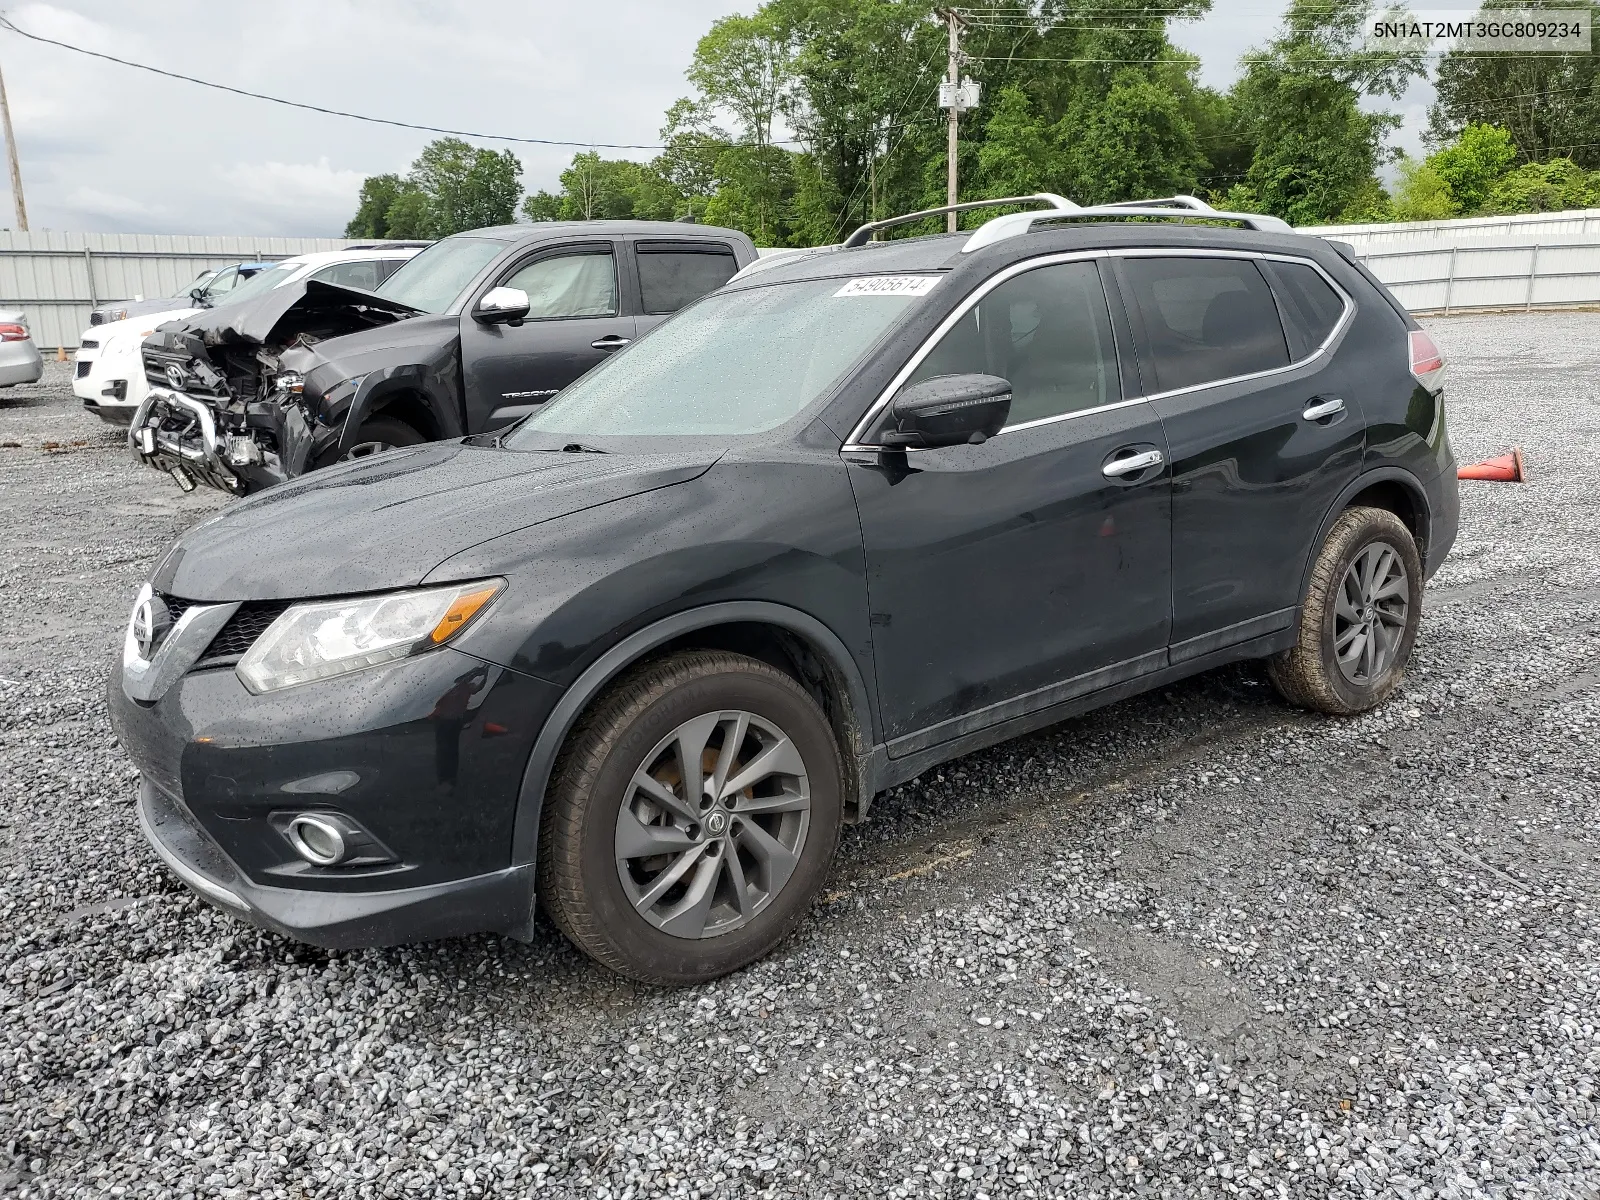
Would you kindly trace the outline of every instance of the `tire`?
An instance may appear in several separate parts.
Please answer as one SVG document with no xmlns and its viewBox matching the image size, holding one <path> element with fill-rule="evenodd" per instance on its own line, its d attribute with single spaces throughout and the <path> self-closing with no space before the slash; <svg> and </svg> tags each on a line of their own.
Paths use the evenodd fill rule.
<svg viewBox="0 0 1600 1200">
<path fill-rule="evenodd" d="M 832 730 L 817 703 L 794 679 L 760 660 L 722 651 L 690 651 L 649 662 L 611 686 L 572 732 L 555 765 L 542 813 L 537 895 L 555 923 L 577 947 L 617 973 L 649 984 L 684 985 L 713 980 L 765 956 L 791 933 L 821 889 L 837 842 L 844 797 L 843 759 Z M 724 801 L 715 796 L 717 782 L 737 783 L 741 774 L 750 781 Z M 737 738 L 730 766 L 723 768 L 723 749 Z M 694 787 L 693 762 L 705 787 Z"/>
<path fill-rule="evenodd" d="M 1388 510 L 1354 506 L 1340 515 L 1313 562 L 1309 588 L 1299 616 L 1296 645 L 1268 662 L 1269 675 L 1279 694 L 1292 704 L 1331 715 L 1354 715 L 1381 704 L 1400 684 L 1415 641 L 1420 620 L 1423 579 L 1422 566 L 1415 538 L 1400 519 Z"/>
<path fill-rule="evenodd" d="M 341 453 L 335 446 L 318 457 L 315 464 L 316 469 L 377 454 L 392 449 L 422 444 L 425 440 L 422 434 L 407 424 L 392 417 L 378 415 L 366 419 L 358 429 L 349 448 Z"/>
</svg>

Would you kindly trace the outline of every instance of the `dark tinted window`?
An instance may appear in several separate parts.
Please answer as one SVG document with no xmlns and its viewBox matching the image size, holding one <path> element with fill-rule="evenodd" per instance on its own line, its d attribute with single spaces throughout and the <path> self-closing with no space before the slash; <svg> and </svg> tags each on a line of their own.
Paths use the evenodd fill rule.
<svg viewBox="0 0 1600 1200">
<path fill-rule="evenodd" d="M 703 251 L 677 247 L 658 247 L 642 244 L 637 247 L 643 311 L 648 314 L 669 314 L 721 286 L 737 271 L 735 256 L 726 251 L 716 250 Z"/>
<path fill-rule="evenodd" d="M 1142 363 L 1153 367 L 1158 390 L 1165 391 L 1281 367 L 1289 361 L 1283 330 L 1268 285 L 1252 260 L 1231 258 L 1124 258 L 1122 268 L 1143 326 Z"/>
<path fill-rule="evenodd" d="M 963 316 L 919 365 L 907 384 L 947 374 L 981 373 L 1002 376 L 1012 383 L 1013 400 L 1006 424 L 1015 425 L 1116 402 L 1121 399 L 1108 308 L 1096 265 L 1077 261 L 1027 271 L 998 286 Z"/>
<path fill-rule="evenodd" d="M 1263 260 L 1261 264 L 1268 277 L 1278 301 L 1292 357 L 1298 360 L 1311 354 L 1324 342 L 1337 324 L 1343 312 L 1344 301 L 1317 271 L 1308 265 Z"/>
</svg>

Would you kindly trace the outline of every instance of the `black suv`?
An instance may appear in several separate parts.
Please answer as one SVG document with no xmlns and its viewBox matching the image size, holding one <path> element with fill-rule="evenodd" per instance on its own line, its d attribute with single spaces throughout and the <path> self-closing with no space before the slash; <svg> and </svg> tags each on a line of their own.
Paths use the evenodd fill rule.
<svg viewBox="0 0 1600 1200">
<path fill-rule="evenodd" d="M 432 244 L 369 292 L 312 280 L 280 287 L 258 297 L 163 325 L 145 340 L 142 357 L 152 390 L 133 418 L 128 438 L 137 460 L 172 475 L 186 490 L 201 482 L 240 496 L 340 461 L 434 440 L 496 430 L 522 417 L 593 366 L 684 306 L 718 287 L 757 257 L 754 244 L 740 231 L 680 223 L 593 220 L 470 230 Z"/>
<path fill-rule="evenodd" d="M 269 928 L 327 946 L 378 945 L 488 929 L 526 937 L 537 899 L 572 940 L 607 966 L 641 980 L 688 983 L 728 972 L 769 951 L 800 919 L 823 882 L 841 822 L 864 817 L 874 795 L 945 760 L 1224 662 L 1261 657 L 1286 699 L 1329 714 L 1358 713 L 1398 687 L 1418 629 L 1423 583 L 1453 544 L 1459 506 L 1433 343 L 1347 250 L 1263 219 L 1178 206 L 1004 214 L 973 233 L 846 245 L 756 266 L 580 379 L 512 429 L 379 455 L 270 490 L 190 530 L 164 555 L 137 601 L 109 691 L 115 728 L 143 775 L 138 811 L 148 838 L 181 879 L 217 904 Z"/>
</svg>

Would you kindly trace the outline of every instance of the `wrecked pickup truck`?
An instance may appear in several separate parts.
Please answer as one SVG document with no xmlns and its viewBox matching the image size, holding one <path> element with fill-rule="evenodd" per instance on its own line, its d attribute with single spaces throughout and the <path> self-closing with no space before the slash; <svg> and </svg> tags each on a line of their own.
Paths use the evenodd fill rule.
<svg viewBox="0 0 1600 1200">
<path fill-rule="evenodd" d="M 130 425 L 129 444 L 138 461 L 170 474 L 186 491 L 203 484 L 240 496 L 328 465 L 397 447 L 497 430 L 523 417 L 602 360 L 689 302 L 715 289 L 757 257 L 753 243 L 739 231 L 681 223 L 588 221 L 500 227 L 453 235 L 420 252 L 373 292 L 316 282 L 286 285 L 261 297 L 165 324 L 144 340 L 142 354 L 151 391 Z"/>
</svg>

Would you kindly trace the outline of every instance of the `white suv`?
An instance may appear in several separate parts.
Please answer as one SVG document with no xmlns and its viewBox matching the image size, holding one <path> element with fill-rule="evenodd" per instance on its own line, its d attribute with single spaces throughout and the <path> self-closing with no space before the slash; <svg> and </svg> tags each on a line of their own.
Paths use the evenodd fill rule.
<svg viewBox="0 0 1600 1200">
<path fill-rule="evenodd" d="M 192 306 L 143 315 L 84 329 L 75 361 L 73 391 L 87 410 L 110 422 L 128 424 L 147 392 L 140 350 L 143 339 L 162 324 L 200 311 Z M 415 246 L 319 252 L 286 259 L 260 271 L 225 294 L 216 306 L 229 305 L 285 284 L 309 279 L 372 291 L 419 250 Z"/>
</svg>

